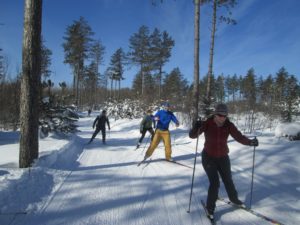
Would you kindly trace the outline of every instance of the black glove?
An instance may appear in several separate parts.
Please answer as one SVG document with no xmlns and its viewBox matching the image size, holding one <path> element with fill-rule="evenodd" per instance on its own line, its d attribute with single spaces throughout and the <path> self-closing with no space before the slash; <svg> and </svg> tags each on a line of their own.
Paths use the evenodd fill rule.
<svg viewBox="0 0 300 225">
<path fill-rule="evenodd" d="M 202 123 L 201 118 L 199 118 L 194 122 L 193 129 L 197 129 L 201 127 Z"/>
<path fill-rule="evenodd" d="M 250 141 L 250 146 L 255 146 L 255 147 L 259 145 L 258 141 L 259 140 L 255 138 Z"/>
<path fill-rule="evenodd" d="M 140 130 L 140 134 L 144 133 L 143 132 L 143 130 Z"/>
<path fill-rule="evenodd" d="M 93 128 L 94 130 L 94 126 L 92 126 Z"/>
</svg>

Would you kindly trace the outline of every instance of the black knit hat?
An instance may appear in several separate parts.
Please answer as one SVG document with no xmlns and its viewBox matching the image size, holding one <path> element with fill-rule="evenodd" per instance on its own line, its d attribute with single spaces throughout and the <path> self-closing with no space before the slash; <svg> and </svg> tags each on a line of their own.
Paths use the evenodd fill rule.
<svg viewBox="0 0 300 225">
<path fill-rule="evenodd" d="M 226 104 L 222 103 L 218 104 L 215 108 L 215 110 L 214 114 L 218 114 L 227 116 L 228 114 L 228 108 Z"/>
</svg>

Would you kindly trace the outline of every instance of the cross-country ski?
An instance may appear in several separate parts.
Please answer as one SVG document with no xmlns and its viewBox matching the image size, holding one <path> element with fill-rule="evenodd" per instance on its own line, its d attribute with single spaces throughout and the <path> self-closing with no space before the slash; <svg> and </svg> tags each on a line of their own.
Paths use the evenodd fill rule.
<svg viewBox="0 0 300 225">
<path fill-rule="evenodd" d="M 144 159 L 137 164 L 137 166 L 139 166 L 144 163 L 148 163 L 152 162 L 150 163 L 161 162 L 165 162 L 172 163 L 179 166 L 185 167 L 191 169 L 193 169 L 193 167 L 189 165 L 184 164 L 174 160 L 167 160 L 159 158 L 157 159 Z"/>
<path fill-rule="evenodd" d="M 262 214 L 257 211 L 254 210 L 247 207 L 243 204 L 244 205 L 237 205 L 223 198 L 220 198 L 219 196 L 218 200 L 222 202 L 232 206 L 239 209 L 242 209 L 252 214 L 269 222 L 273 224 L 280 225 L 284 225 L 284 223 L 278 221 L 267 216 Z"/>
<path fill-rule="evenodd" d="M 188 168 L 193 169 L 193 167 L 189 165 L 184 164 L 175 160 L 171 159 L 172 160 L 164 160 L 164 161 L 175 164 L 181 166 Z"/>
<path fill-rule="evenodd" d="M 203 209 L 205 212 L 207 219 L 210 221 L 211 225 L 216 225 L 216 223 L 213 215 L 209 213 L 206 207 L 205 203 L 201 198 L 201 202 Z"/>
</svg>

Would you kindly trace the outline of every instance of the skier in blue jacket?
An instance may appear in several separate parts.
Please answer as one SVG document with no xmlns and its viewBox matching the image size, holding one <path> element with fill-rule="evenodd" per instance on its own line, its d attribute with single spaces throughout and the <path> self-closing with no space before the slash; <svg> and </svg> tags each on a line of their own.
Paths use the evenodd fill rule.
<svg viewBox="0 0 300 225">
<path fill-rule="evenodd" d="M 154 116 L 154 118 L 157 122 L 156 129 L 153 139 L 150 145 L 145 154 L 144 160 L 145 159 L 151 156 L 161 140 L 163 140 L 165 147 L 165 156 L 166 160 L 171 160 L 171 152 L 172 154 L 171 147 L 171 141 L 169 129 L 169 125 L 172 120 L 176 125 L 177 128 L 179 125 L 179 123 L 176 117 L 173 113 L 173 112 L 169 111 L 170 105 L 170 104 L 166 102 L 166 103 L 162 104 L 162 110 L 159 110 Z"/>
</svg>

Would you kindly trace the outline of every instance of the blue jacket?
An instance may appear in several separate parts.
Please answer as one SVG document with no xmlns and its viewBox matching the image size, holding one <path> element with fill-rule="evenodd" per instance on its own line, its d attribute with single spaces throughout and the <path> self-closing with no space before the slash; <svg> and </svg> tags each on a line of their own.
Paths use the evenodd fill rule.
<svg viewBox="0 0 300 225">
<path fill-rule="evenodd" d="M 180 124 L 179 123 L 176 117 L 173 113 L 174 112 L 163 110 L 159 110 L 155 115 L 154 117 L 158 117 L 157 126 L 156 124 L 157 129 L 164 130 L 168 130 L 170 122 L 172 121 L 176 124 Z"/>
</svg>

